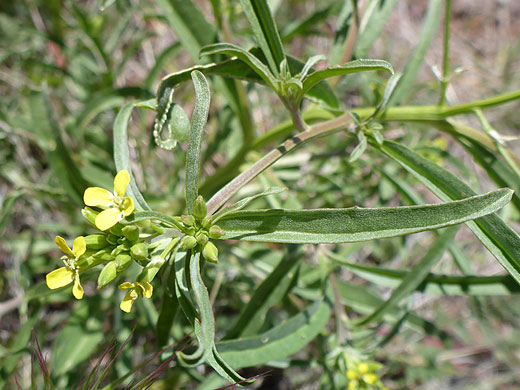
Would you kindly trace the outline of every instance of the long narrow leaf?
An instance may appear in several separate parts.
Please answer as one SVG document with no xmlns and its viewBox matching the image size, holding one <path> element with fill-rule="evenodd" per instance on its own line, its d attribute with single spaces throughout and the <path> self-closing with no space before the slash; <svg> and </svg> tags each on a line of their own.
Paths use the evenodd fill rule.
<svg viewBox="0 0 520 390">
<path fill-rule="evenodd" d="M 239 239 L 253 241 L 303 243 L 335 243 L 363 241 L 398 236 L 455 225 L 495 212 L 509 202 L 513 192 L 507 188 L 490 193 L 471 197 L 463 200 L 432 205 L 372 209 L 368 208 L 293 210 L 278 209 L 251 211 L 237 211 L 221 219 L 218 223 L 227 234 L 222 239 Z"/>
</svg>

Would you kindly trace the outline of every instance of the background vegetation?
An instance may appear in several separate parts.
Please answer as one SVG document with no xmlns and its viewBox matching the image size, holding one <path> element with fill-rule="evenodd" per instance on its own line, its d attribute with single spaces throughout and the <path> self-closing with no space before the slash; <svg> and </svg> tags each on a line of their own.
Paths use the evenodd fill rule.
<svg viewBox="0 0 520 390">
<path fill-rule="evenodd" d="M 158 284 L 152 300 L 139 300 L 129 315 L 118 310 L 123 294 L 115 284 L 97 293 L 94 274 L 84 277 L 85 300 L 73 301 L 69 290 L 50 291 L 45 284 L 45 274 L 60 264 L 53 237 L 60 234 L 70 243 L 75 236 L 93 231 L 80 214 L 84 188 L 95 185 L 111 189 L 116 170 L 113 159 L 114 118 L 127 101 L 153 99 L 163 76 L 209 61 L 198 57 L 201 47 L 217 42 L 230 42 L 249 49 L 256 43 L 239 1 L 156 0 L 147 2 L 128 0 L 106 1 L 30 0 L 0 3 L 0 238 L 0 388 L 75 388 L 86 381 L 86 374 L 99 365 L 110 367 L 102 383 L 106 389 L 148 385 L 138 381 L 161 367 L 152 389 L 213 388 L 226 385 L 207 367 L 185 369 L 168 360 L 172 349 L 162 350 L 192 332 L 191 326 L 180 314 L 172 322 L 160 317 L 172 299 Z M 338 389 L 347 387 L 347 369 L 367 361 L 389 389 L 514 389 L 520 387 L 519 286 L 465 225 L 461 225 L 451 246 L 429 276 L 369 327 L 354 323 L 377 308 L 428 250 L 439 243 L 436 232 L 351 244 L 306 246 L 218 241 L 220 265 L 208 268 L 205 278 L 213 304 L 219 339 L 259 334 L 306 310 L 317 297 L 320 281 L 331 276 L 337 286 L 333 314 L 314 339 L 296 354 L 239 371 L 246 378 L 261 375 L 251 387 L 266 389 Z M 322 53 L 328 59 L 315 68 L 359 58 L 378 58 L 390 62 L 396 71 L 405 73 L 392 106 L 458 105 L 496 96 L 503 97 L 445 115 L 419 108 L 379 118 L 385 138 L 399 142 L 459 177 L 478 194 L 504 187 L 520 190 L 516 137 L 520 124 L 518 97 L 520 93 L 520 4 L 514 1 L 453 1 L 449 29 L 451 36 L 447 71 L 444 34 L 446 1 L 375 1 L 359 1 L 359 21 L 351 15 L 351 1 L 269 1 L 286 53 L 303 60 Z M 381 207 L 439 202 L 436 197 L 406 169 L 371 146 L 361 151 L 362 138 L 340 131 L 293 151 L 240 190 L 236 200 L 273 186 L 288 187 L 289 191 L 256 201 L 252 208 L 314 208 Z M 213 95 L 203 145 L 200 193 L 207 198 L 295 131 L 286 110 L 272 91 L 253 83 L 215 77 L 208 78 Z M 184 213 L 184 169 L 187 144 L 181 142 L 173 152 L 156 147 L 152 133 L 154 112 L 135 110 L 128 130 L 132 171 L 151 208 L 173 216 Z M 375 106 L 381 101 L 389 75 L 383 72 L 366 72 L 329 80 L 340 104 L 336 109 L 306 100 L 303 115 L 309 124 L 331 119 L 341 111 Z M 261 307 L 248 329 L 234 327 L 237 317 L 255 294 Z M 190 81 L 176 89 L 175 100 L 190 116 L 196 99 Z M 508 225 L 518 231 L 520 198 L 516 196 L 499 214 Z M 129 340 L 111 367 L 103 353 L 113 340 L 119 346 Z M 50 377 L 37 363 L 39 355 L 45 357 Z M 286 269 L 277 268 L 282 258 L 290 259 Z M 278 283 L 283 287 L 275 291 L 267 288 Z"/>
</svg>

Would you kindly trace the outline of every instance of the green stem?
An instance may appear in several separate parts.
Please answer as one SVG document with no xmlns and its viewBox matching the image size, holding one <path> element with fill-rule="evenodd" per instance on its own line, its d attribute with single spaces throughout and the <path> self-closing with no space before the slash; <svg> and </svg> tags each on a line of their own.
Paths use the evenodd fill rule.
<svg viewBox="0 0 520 390">
<path fill-rule="evenodd" d="M 451 0 L 445 0 L 445 14 L 444 33 L 443 68 L 443 73 L 440 82 L 441 86 L 439 106 L 444 106 L 446 103 L 446 92 L 449 81 L 450 75 L 449 51 L 450 49 L 450 31 L 451 9 Z"/>
</svg>

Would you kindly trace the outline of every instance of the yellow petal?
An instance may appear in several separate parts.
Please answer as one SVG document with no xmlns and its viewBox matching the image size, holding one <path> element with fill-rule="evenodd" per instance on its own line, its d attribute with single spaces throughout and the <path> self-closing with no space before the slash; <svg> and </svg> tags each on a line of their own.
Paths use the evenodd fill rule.
<svg viewBox="0 0 520 390">
<path fill-rule="evenodd" d="M 118 209 L 114 208 L 109 208 L 99 213 L 95 220 L 96 227 L 102 231 L 104 231 L 110 228 L 120 221 L 121 217 L 122 217 L 121 213 Z"/>
<path fill-rule="evenodd" d="M 146 298 L 151 298 L 151 297 L 153 293 L 153 286 L 148 282 L 142 282 L 139 284 L 141 284 L 143 296 Z"/>
<path fill-rule="evenodd" d="M 75 277 L 74 284 L 72 291 L 75 298 L 78 299 L 78 300 L 83 298 L 84 292 L 84 291 L 80 283 L 79 277 Z"/>
<path fill-rule="evenodd" d="M 118 287 L 119 290 L 123 290 L 127 289 L 132 288 L 134 287 L 133 283 L 127 282 L 123 282 L 125 283 L 120 284 Z"/>
<path fill-rule="evenodd" d="M 78 236 L 73 242 L 73 252 L 76 258 L 78 258 L 84 254 L 86 250 L 86 242 L 84 237 L 82 236 Z"/>
<path fill-rule="evenodd" d="M 55 242 L 59 249 L 66 254 L 72 257 L 74 257 L 74 254 L 68 246 L 66 242 L 63 237 L 57 236 L 55 238 Z"/>
<path fill-rule="evenodd" d="M 134 298 L 133 300 L 130 292 L 134 290 L 130 290 L 125 296 L 123 300 L 120 305 L 120 309 L 125 312 L 129 313 L 130 312 L 134 302 Z"/>
<path fill-rule="evenodd" d="M 122 170 L 117 173 L 117 174 L 114 179 L 114 190 L 117 195 L 121 197 L 124 196 L 127 187 L 130 181 L 130 175 L 128 171 L 126 170 Z"/>
<path fill-rule="evenodd" d="M 90 187 L 85 190 L 84 195 L 84 203 L 88 206 L 96 206 L 109 207 L 112 205 L 114 197 L 112 193 L 105 189 L 98 187 Z"/>
<path fill-rule="evenodd" d="M 125 197 L 123 201 L 123 208 L 125 217 L 131 215 L 135 208 L 133 200 L 131 197 Z"/>
<path fill-rule="evenodd" d="M 46 275 L 46 283 L 49 289 L 56 289 L 65 286 L 69 284 L 73 281 L 74 277 L 74 272 L 70 270 L 65 267 L 60 268 L 55 270 L 51 272 Z"/>
</svg>

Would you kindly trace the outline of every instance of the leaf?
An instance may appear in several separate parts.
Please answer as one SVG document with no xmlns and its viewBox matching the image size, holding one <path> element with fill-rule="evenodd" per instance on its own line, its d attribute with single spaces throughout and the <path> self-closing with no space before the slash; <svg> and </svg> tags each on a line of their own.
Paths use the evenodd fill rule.
<svg viewBox="0 0 520 390">
<path fill-rule="evenodd" d="M 267 196 L 280 193 L 285 191 L 285 188 L 277 187 L 271 187 L 263 192 L 243 199 L 232 205 L 216 213 L 212 217 L 212 223 L 216 223 L 222 218 L 231 213 L 242 209 L 250 203 L 257 199 Z"/>
<path fill-rule="evenodd" d="M 279 34 L 266 0 L 241 0 L 241 4 L 244 12 L 251 26 L 256 39 L 266 58 L 272 73 L 277 77 L 279 73 L 279 66 L 285 57 L 283 48 Z"/>
<path fill-rule="evenodd" d="M 368 120 L 372 118 L 376 118 L 380 116 L 383 116 L 386 109 L 389 101 L 394 92 L 395 89 L 398 84 L 399 80 L 401 79 L 402 75 L 401 73 L 397 73 L 392 75 L 388 81 L 384 91 L 383 97 L 381 101 L 376 108 L 376 110 L 365 120 Z"/>
<path fill-rule="evenodd" d="M 432 268 L 442 257 L 446 249 L 453 240 L 453 239 L 459 227 L 455 226 L 444 231 L 435 241 L 426 254 L 412 269 L 393 292 L 389 299 L 388 299 L 368 316 L 356 323 L 359 325 L 364 325 L 378 320 L 393 307 L 398 305 L 400 301 L 411 294 L 424 280 Z"/>
<path fill-rule="evenodd" d="M 202 134 L 207 121 L 209 111 L 210 99 L 210 92 L 208 84 L 203 74 L 198 71 L 193 71 L 192 76 L 196 94 L 196 100 L 194 110 L 192 116 L 191 130 L 187 154 L 186 171 L 186 201 L 188 212 L 191 214 L 193 210 L 193 204 L 198 195 L 198 187 L 200 163 L 201 144 Z"/>
<path fill-rule="evenodd" d="M 362 130 L 357 132 L 358 144 L 354 149 L 349 157 L 349 163 L 353 163 L 354 162 L 363 154 L 367 147 L 367 139 Z"/>
<path fill-rule="evenodd" d="M 297 273 L 292 271 L 301 259 L 301 252 L 297 250 L 295 246 L 290 246 L 286 254 L 280 261 L 270 274 L 258 285 L 246 306 L 244 307 L 234 325 L 227 333 L 225 338 L 230 339 L 253 335 L 263 325 L 268 309 L 279 302 L 287 293 L 293 284 L 293 280 Z"/>
<path fill-rule="evenodd" d="M 381 145 L 374 146 L 385 154 L 400 163 L 431 191 L 443 201 L 459 199 L 476 194 L 472 189 L 450 172 L 403 146 L 391 141 L 386 141 Z M 484 245 L 515 280 L 520 283 L 520 236 L 508 226 L 496 215 L 490 215 L 466 224 Z"/>
<path fill-rule="evenodd" d="M 293 210 L 281 209 L 233 212 L 220 220 L 218 225 L 227 233 L 222 239 L 239 239 L 251 241 L 305 243 L 330 243 L 353 242 L 392 237 L 445 227 L 457 224 L 492 213 L 504 206 L 511 198 L 513 192 L 507 188 L 486 194 L 470 197 L 462 200 L 433 205 L 411 206 L 372 209 L 368 208 Z"/>
<path fill-rule="evenodd" d="M 130 173 L 131 179 L 126 191 L 128 196 L 130 196 L 134 199 L 137 209 L 150 210 L 150 208 L 144 199 L 135 182 L 130 165 L 130 161 L 128 145 L 128 138 L 127 129 L 131 114 L 136 102 L 130 102 L 123 107 L 118 113 L 114 122 L 113 134 L 114 154 L 114 160 L 116 169 L 118 172 L 125 169 Z"/>
<path fill-rule="evenodd" d="M 323 300 L 316 301 L 305 310 L 292 317 L 281 324 L 264 333 L 254 337 L 249 337 L 237 340 L 222 341 L 216 344 L 216 347 L 223 359 L 231 366 L 235 368 L 250 367 L 263 364 L 289 356 L 299 351 L 319 334 L 328 321 L 331 313 L 332 303 L 326 296 Z"/>
<path fill-rule="evenodd" d="M 388 107 L 398 104 L 405 100 L 412 90 L 411 85 L 416 78 L 420 68 L 424 61 L 428 49 L 437 31 L 441 16 L 441 12 L 444 1 L 442 0 L 430 0 L 428 10 L 423 25 L 423 29 L 420 36 L 419 41 L 403 72 L 403 76 L 400 80 L 387 104 Z"/>
<path fill-rule="evenodd" d="M 225 54 L 231 56 L 235 56 L 250 67 L 269 87 L 275 91 L 278 91 L 278 81 L 268 67 L 255 56 L 252 53 L 230 43 L 219 43 L 207 46 L 201 49 L 200 56 L 219 54 Z"/>
<path fill-rule="evenodd" d="M 370 60 L 361 59 L 357 60 L 351 61 L 341 65 L 334 65 L 311 73 L 303 82 L 303 89 L 301 93 L 303 94 L 307 93 L 310 89 L 321 81 L 331 77 L 367 71 L 372 71 L 383 70 L 393 74 L 394 72 L 392 67 L 388 62 L 381 60 Z"/>
<path fill-rule="evenodd" d="M 414 290 L 429 294 L 435 294 L 455 296 L 459 295 L 482 296 L 500 296 L 520 293 L 520 287 L 512 277 L 508 275 L 485 276 L 467 275 L 463 276 L 457 275 L 442 275 L 429 273 L 422 284 L 421 284 Z M 334 261 L 346 267 L 357 276 L 383 287 L 396 288 L 401 282 L 405 278 L 409 275 L 410 271 L 396 270 L 377 267 L 371 267 L 349 262 L 330 252 L 328 256 Z"/>
</svg>

